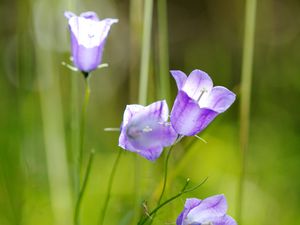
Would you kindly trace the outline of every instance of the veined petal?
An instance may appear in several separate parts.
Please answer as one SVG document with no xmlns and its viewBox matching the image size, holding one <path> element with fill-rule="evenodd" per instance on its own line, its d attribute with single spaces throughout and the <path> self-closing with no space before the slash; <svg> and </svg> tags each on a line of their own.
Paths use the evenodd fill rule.
<svg viewBox="0 0 300 225">
<path fill-rule="evenodd" d="M 184 208 L 190 210 L 194 208 L 200 204 L 201 202 L 201 200 L 196 198 L 188 198 L 185 203 Z"/>
<path fill-rule="evenodd" d="M 96 13 L 92 11 L 86 11 L 88 12 L 84 12 L 80 14 L 80 17 L 85 17 L 83 18 L 90 19 L 95 21 L 99 21 L 99 19 Z"/>
<path fill-rule="evenodd" d="M 133 152 L 134 152 L 151 161 L 153 161 L 157 159 L 161 154 L 163 150 L 163 147 L 159 146 L 154 148 L 149 148 L 145 150 L 141 150 L 132 145 L 130 140 L 127 137 L 125 133 L 121 133 L 120 137 L 119 138 L 119 146 L 126 150 Z"/>
<path fill-rule="evenodd" d="M 96 69 L 101 62 L 102 61 L 103 47 L 104 43 L 99 46 L 100 47 L 87 48 L 82 45 L 74 44 L 72 46 L 72 52 L 73 56 L 74 64 L 78 69 L 82 71 L 89 72 Z"/>
<path fill-rule="evenodd" d="M 181 213 L 177 219 L 176 224 L 179 225 L 185 225 L 185 223 L 184 223 L 188 214 L 190 211 L 201 203 L 201 200 L 200 200 L 196 198 L 189 198 L 188 200 L 187 198 L 184 206 L 184 210 Z"/>
<path fill-rule="evenodd" d="M 167 146 L 172 145 L 175 141 L 177 137 L 177 133 L 170 124 L 162 121 L 154 120 L 151 116 L 147 117 L 145 113 L 145 117 L 141 117 L 133 118 L 131 122 L 127 124 L 126 132 L 128 139 L 131 143 L 131 145 L 138 149 L 147 151 L 149 149 L 154 149 L 161 146 Z"/>
<path fill-rule="evenodd" d="M 218 217 L 222 217 L 226 214 L 227 208 L 227 203 L 224 195 L 217 195 L 205 199 L 196 207 L 191 210 L 187 217 L 189 221 L 193 221 L 201 223 L 208 222 L 212 222 L 212 220 L 218 218 Z"/>
<path fill-rule="evenodd" d="M 179 91 L 179 92 L 175 100 L 171 114 L 171 122 L 173 126 L 177 133 L 188 136 L 192 136 L 198 133 L 207 127 L 212 120 L 219 114 L 211 109 L 200 108 L 199 104 L 195 100 L 190 97 L 183 91 Z"/>
<path fill-rule="evenodd" d="M 141 150 L 137 151 L 137 153 L 147 159 L 147 160 L 154 161 L 160 156 L 163 150 L 163 147 L 159 146 L 158 147 L 150 148 L 149 148 L 146 150 Z"/>
<path fill-rule="evenodd" d="M 166 100 L 162 100 L 153 103 L 145 107 L 143 111 L 139 116 L 143 117 L 144 116 L 149 118 L 150 117 L 155 120 L 159 120 L 164 122 L 168 120 L 169 112 L 168 106 L 166 102 Z"/>
<path fill-rule="evenodd" d="M 122 126 L 126 126 L 129 120 L 137 113 L 143 110 L 145 107 L 141 105 L 135 104 L 130 104 L 132 105 L 127 105 L 124 112 L 123 117 L 123 121 Z"/>
<path fill-rule="evenodd" d="M 165 100 L 153 103 L 150 105 L 145 107 L 138 105 L 133 105 L 127 106 L 125 111 L 123 120 L 123 124 L 121 128 L 121 134 L 119 140 L 119 146 L 130 151 L 136 152 L 149 160 L 155 160 L 162 153 L 163 147 L 171 145 L 174 143 L 177 137 L 177 133 L 173 128 L 170 123 L 167 122 L 168 116 L 168 107 Z"/>
<path fill-rule="evenodd" d="M 207 97 L 208 98 L 203 98 L 203 101 L 199 101 L 201 102 L 199 103 L 201 107 L 206 107 L 218 112 L 219 113 L 221 113 L 227 110 L 232 104 L 235 101 L 236 95 L 232 92 L 226 88 L 222 86 L 215 86 L 211 91 Z"/>
<path fill-rule="evenodd" d="M 187 78 L 182 88 L 183 91 L 189 96 L 197 102 L 203 98 L 206 98 L 211 90 L 213 86 L 213 83 L 211 79 L 208 74 L 200 70 L 193 70 L 189 76 Z"/>
<path fill-rule="evenodd" d="M 171 145 L 176 141 L 177 135 L 175 131 L 172 126 L 161 124 L 157 122 L 156 124 L 151 121 L 146 121 L 142 124 L 138 124 L 130 121 L 121 131 L 121 134 L 119 138 L 119 146 L 127 150 L 138 153 L 149 160 L 153 160 L 157 159 L 160 155 L 163 149 L 163 147 Z"/>
<path fill-rule="evenodd" d="M 236 221 L 231 217 L 227 215 L 225 215 L 225 216 L 217 218 L 211 221 L 213 224 L 214 225 L 237 225 Z"/>
<path fill-rule="evenodd" d="M 74 35 L 78 41 L 79 45 L 83 45 L 86 49 L 87 48 L 99 47 L 101 43 L 105 40 L 108 34 L 111 25 L 118 22 L 118 20 L 116 19 L 105 19 L 100 21 L 96 21 L 92 19 L 88 19 L 83 17 L 79 17 L 75 16 L 77 17 L 71 17 L 69 20 L 69 24 L 71 31 Z"/>
<path fill-rule="evenodd" d="M 187 78 L 186 74 L 179 70 L 171 70 L 170 72 L 174 79 L 175 79 L 178 89 L 179 90 L 181 90 Z"/>
<path fill-rule="evenodd" d="M 179 215 L 176 221 L 176 225 L 183 225 L 183 217 L 184 211 L 182 211 Z"/>
</svg>

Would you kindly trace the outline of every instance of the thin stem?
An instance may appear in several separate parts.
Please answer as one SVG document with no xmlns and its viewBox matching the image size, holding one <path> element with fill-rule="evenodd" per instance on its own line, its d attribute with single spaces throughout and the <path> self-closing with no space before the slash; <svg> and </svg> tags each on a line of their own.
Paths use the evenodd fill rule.
<svg viewBox="0 0 300 225">
<path fill-rule="evenodd" d="M 253 61 L 254 41 L 255 27 L 256 9 L 256 0 L 247 0 L 246 4 L 245 25 L 244 38 L 242 70 L 241 83 L 241 93 L 240 116 L 240 138 L 241 160 L 241 166 L 239 186 L 237 202 L 237 217 L 239 224 L 241 224 L 243 203 L 244 184 L 246 168 L 248 148 L 249 146 L 249 135 L 250 113 L 251 87 L 252 79 L 252 69 Z"/>
<path fill-rule="evenodd" d="M 113 165 L 113 166 L 109 179 L 108 185 L 107 192 L 104 204 L 102 210 L 101 216 L 99 221 L 99 225 L 103 225 L 104 224 L 105 216 L 107 209 L 111 194 L 112 187 L 113 181 L 119 160 L 123 151 L 121 150 L 119 150 L 117 157 Z"/>
<path fill-rule="evenodd" d="M 86 172 L 84 178 L 82 186 L 78 195 L 78 196 L 75 209 L 74 218 L 74 223 L 75 225 L 79 225 L 80 223 L 80 208 L 82 200 L 83 197 L 85 192 L 88 181 L 90 174 L 92 164 L 95 153 L 95 152 L 93 149 L 90 153 L 89 159 Z"/>
<path fill-rule="evenodd" d="M 167 13 L 167 0 L 160 0 L 158 1 L 157 1 L 158 23 L 158 44 L 159 58 L 158 56 L 159 62 L 159 77 L 160 81 L 159 90 L 159 97 L 162 99 L 166 99 L 168 103 L 169 100 L 170 102 L 170 95 L 169 64 L 168 34 Z"/>
<path fill-rule="evenodd" d="M 140 76 L 139 89 L 139 104 L 144 105 L 145 105 L 147 101 L 148 79 L 149 67 L 149 63 L 151 48 L 151 38 L 152 22 L 153 4 L 153 0 L 145 0 L 144 13 L 143 35 L 142 45 L 141 60 Z"/>
<path fill-rule="evenodd" d="M 142 225 L 146 223 L 150 217 L 150 219 L 153 219 L 152 216 L 153 215 L 160 209 L 164 206 L 176 199 L 182 195 L 186 193 L 191 192 L 195 190 L 204 184 L 208 178 L 205 178 L 201 183 L 194 187 L 189 189 L 187 189 L 188 185 L 190 180 L 188 179 L 187 179 L 185 184 L 179 193 L 168 199 L 161 204 L 159 205 L 148 214 L 147 217 L 142 218 L 139 222 L 138 225 Z"/>
<path fill-rule="evenodd" d="M 165 161 L 164 166 L 164 172 L 163 185 L 161 193 L 157 203 L 157 206 L 159 206 L 164 194 L 166 187 L 168 175 L 168 166 L 169 160 L 171 153 L 172 150 L 174 145 L 172 145 L 168 150 Z M 153 221 L 155 217 L 155 215 L 154 213 L 152 220 Z"/>
<path fill-rule="evenodd" d="M 192 141 L 187 144 L 184 148 L 186 150 L 184 155 L 182 156 L 178 162 L 176 162 L 176 167 L 170 172 L 168 180 L 169 184 L 179 172 L 189 161 L 190 151 L 191 153 L 190 149 L 197 141 L 197 139 L 193 137 Z M 155 190 L 152 195 L 151 199 L 157 199 L 157 196 L 159 196 L 161 188 L 161 187 L 163 184 L 164 180 L 162 179 L 156 186 Z M 178 139 L 180 142 L 181 137 L 180 135 L 175 142 L 174 145 L 178 143 Z"/>
<path fill-rule="evenodd" d="M 158 200 L 157 205 L 159 205 L 161 201 L 165 191 L 168 175 L 168 166 L 169 160 L 171 153 L 172 150 L 174 145 L 172 145 L 169 149 L 167 153 L 167 154 L 164 165 L 164 178 L 162 191 Z"/>
<path fill-rule="evenodd" d="M 78 169 L 79 177 L 81 172 L 83 157 L 84 146 L 85 128 L 86 116 L 87 108 L 89 100 L 90 94 L 89 77 L 85 75 L 85 94 L 84 101 L 82 107 L 81 119 L 80 128 L 80 141 L 79 158 Z"/>
<path fill-rule="evenodd" d="M 142 40 L 141 59 L 140 76 L 139 85 L 138 102 L 142 105 L 146 105 L 147 101 L 148 85 L 148 79 L 150 59 L 151 47 L 151 38 L 152 22 L 153 4 L 153 0 L 144 0 L 144 12 L 143 29 Z M 133 217 L 134 223 L 139 214 L 140 204 L 140 167 L 139 157 L 138 159 L 136 155 L 135 160 L 135 177 L 134 181 L 135 191 L 134 210 L 135 212 Z"/>
</svg>

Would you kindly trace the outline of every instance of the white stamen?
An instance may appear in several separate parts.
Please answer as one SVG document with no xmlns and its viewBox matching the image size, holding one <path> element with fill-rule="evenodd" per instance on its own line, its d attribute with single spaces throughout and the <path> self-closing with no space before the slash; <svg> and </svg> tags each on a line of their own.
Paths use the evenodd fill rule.
<svg viewBox="0 0 300 225">
<path fill-rule="evenodd" d="M 209 222 L 205 222 L 201 224 L 203 225 L 212 225 L 214 224 L 210 221 Z"/>
<path fill-rule="evenodd" d="M 198 96 L 197 102 L 199 102 L 204 93 L 208 92 L 208 90 L 204 88 L 202 88 L 201 91 L 199 98 Z"/>
<path fill-rule="evenodd" d="M 104 64 L 100 64 L 97 68 L 99 69 L 104 68 L 110 66 L 106 63 L 102 63 Z"/>
<path fill-rule="evenodd" d="M 147 127 L 143 128 L 143 132 L 151 132 L 152 130 L 153 129 L 149 127 L 151 126 L 145 126 Z"/>
<path fill-rule="evenodd" d="M 116 131 L 120 131 L 120 128 L 104 128 L 104 131 L 111 131 L 115 132 Z"/>
<path fill-rule="evenodd" d="M 170 126 L 172 124 L 169 122 L 158 122 L 158 124 L 166 126 Z"/>
<path fill-rule="evenodd" d="M 206 140 L 197 135 L 194 135 L 196 138 L 200 140 L 206 144 L 208 143 Z"/>
<path fill-rule="evenodd" d="M 75 72 L 79 71 L 78 70 L 77 68 L 73 66 L 66 63 L 67 62 L 62 62 L 61 64 L 71 70 Z"/>
</svg>

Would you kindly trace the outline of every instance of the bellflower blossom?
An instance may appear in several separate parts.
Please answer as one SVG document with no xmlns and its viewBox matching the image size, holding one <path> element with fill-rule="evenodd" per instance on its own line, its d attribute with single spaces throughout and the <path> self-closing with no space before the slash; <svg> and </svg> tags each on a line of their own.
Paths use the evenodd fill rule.
<svg viewBox="0 0 300 225">
<path fill-rule="evenodd" d="M 119 146 L 125 149 L 139 154 L 149 160 L 153 161 L 157 159 L 163 151 L 163 147 L 169 146 L 173 144 L 177 138 L 177 134 L 169 122 L 167 122 L 169 110 L 167 104 L 165 100 L 155 102 L 147 106 L 137 105 L 135 104 L 131 105 L 127 105 L 123 117 L 123 121 L 121 127 L 121 133 L 119 139 Z"/>
<path fill-rule="evenodd" d="M 104 45 L 110 29 L 111 25 L 118 22 L 118 20 L 109 18 L 100 20 L 95 12 L 86 12 L 82 13 L 78 16 L 71 12 L 65 12 L 64 14 L 68 21 L 70 31 L 71 41 L 72 55 L 74 64 L 78 69 L 86 74 L 93 70 L 97 69 L 97 68 L 101 62 Z"/>
<path fill-rule="evenodd" d="M 236 221 L 230 216 L 226 215 L 227 209 L 227 203 L 224 195 L 214 195 L 216 196 L 209 197 L 203 200 L 201 200 L 194 198 L 187 199 L 185 203 L 184 209 L 181 213 L 177 219 L 176 224 L 179 225 L 237 225 Z"/>
<path fill-rule="evenodd" d="M 194 70 L 188 77 L 182 72 L 178 70 L 173 70 L 171 73 L 177 83 L 178 93 L 173 106 L 170 119 L 173 127 L 179 135 L 193 136 L 205 129 L 214 118 L 219 114 L 227 110 L 235 100 L 235 94 L 226 88 L 221 86 L 217 86 L 213 87 L 213 83 L 208 74 L 200 70 Z"/>
</svg>

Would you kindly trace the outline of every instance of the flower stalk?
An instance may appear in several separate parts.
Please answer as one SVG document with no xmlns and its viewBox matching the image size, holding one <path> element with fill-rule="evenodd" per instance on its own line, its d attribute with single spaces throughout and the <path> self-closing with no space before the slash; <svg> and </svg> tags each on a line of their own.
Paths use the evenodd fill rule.
<svg viewBox="0 0 300 225">
<path fill-rule="evenodd" d="M 158 41 L 159 49 L 158 47 L 159 58 L 158 56 L 159 64 L 159 95 L 161 99 L 166 99 L 169 104 L 170 98 L 170 89 L 169 68 L 169 63 L 168 34 L 167 13 L 167 0 L 159 0 L 157 3 L 158 28 Z"/>
<path fill-rule="evenodd" d="M 84 101 L 82 107 L 81 117 L 80 128 L 80 145 L 78 163 L 78 174 L 80 178 L 80 174 L 82 167 L 83 158 L 84 146 L 85 128 L 86 119 L 87 107 L 89 102 L 90 94 L 90 90 L 89 79 L 88 74 L 84 74 L 85 78 L 84 80 L 85 82 L 85 92 Z"/>
<path fill-rule="evenodd" d="M 150 61 L 151 43 L 152 18 L 153 8 L 153 0 L 147 0 L 145 1 L 144 10 L 144 14 L 143 35 L 142 42 L 141 63 L 140 73 L 139 92 L 139 104 L 144 105 L 147 103 L 148 80 L 149 68 Z"/>
<path fill-rule="evenodd" d="M 241 92 L 240 115 L 240 142 L 241 160 L 240 177 L 238 190 L 237 205 L 237 219 L 240 225 L 241 224 L 243 203 L 244 184 L 246 169 L 247 158 L 249 143 L 249 136 L 250 114 L 251 88 L 252 80 L 252 69 L 253 61 L 254 41 L 255 29 L 256 7 L 256 0 L 247 0 L 246 3 L 245 26 L 244 36 L 243 59 L 242 64 L 241 87 Z"/>
<path fill-rule="evenodd" d="M 165 159 L 164 166 L 164 172 L 163 185 L 161 193 L 157 202 L 157 206 L 159 206 L 163 197 L 163 196 L 165 192 L 167 182 L 168 174 L 168 168 L 169 160 L 174 144 L 168 149 L 168 151 Z M 154 214 L 152 218 L 151 224 L 153 222 L 156 214 Z"/>
<path fill-rule="evenodd" d="M 89 178 L 91 170 L 92 164 L 94 158 L 95 152 L 93 149 L 90 153 L 90 154 L 86 171 L 83 182 L 82 186 L 78 195 L 78 196 L 75 208 L 74 219 L 74 224 L 76 225 L 80 225 L 80 210 L 82 199 L 84 195 Z"/>
<path fill-rule="evenodd" d="M 172 145 L 168 150 L 165 161 L 164 166 L 164 173 L 163 184 L 162 191 L 158 200 L 157 206 L 158 205 L 159 205 L 163 197 L 166 187 L 168 175 L 168 169 L 169 159 L 174 145 Z"/>
<path fill-rule="evenodd" d="M 120 158 L 122 153 L 122 150 L 119 150 L 117 157 L 113 165 L 113 166 L 109 179 L 107 191 L 106 197 L 104 203 L 102 210 L 100 214 L 101 216 L 99 220 L 99 225 L 103 225 L 104 223 L 106 213 L 107 209 L 111 194 L 112 187 L 113 181 L 117 167 L 119 163 Z"/>
<path fill-rule="evenodd" d="M 190 181 L 190 179 L 187 179 L 186 182 L 180 192 L 175 195 L 172 197 L 168 199 L 161 204 L 159 205 L 155 208 L 149 213 L 148 213 L 147 217 L 145 217 L 141 218 L 139 222 L 138 221 L 138 225 L 142 225 L 146 223 L 149 219 L 153 219 L 152 216 L 159 210 L 163 207 L 168 204 L 182 195 L 186 193 L 191 192 L 195 190 L 201 186 L 206 182 L 208 178 L 205 178 L 202 182 L 194 187 L 187 189 L 188 185 Z"/>
</svg>

